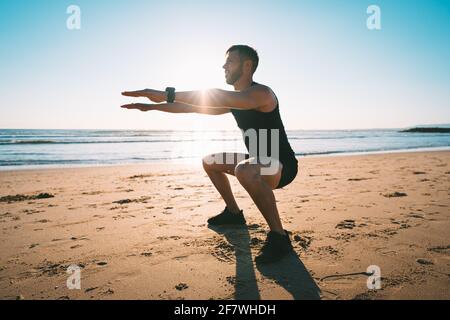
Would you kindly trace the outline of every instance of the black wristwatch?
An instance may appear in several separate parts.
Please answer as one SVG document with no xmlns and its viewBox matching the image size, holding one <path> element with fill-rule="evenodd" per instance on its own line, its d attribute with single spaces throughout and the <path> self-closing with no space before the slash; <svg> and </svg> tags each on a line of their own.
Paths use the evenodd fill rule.
<svg viewBox="0 0 450 320">
<path fill-rule="evenodd" d="M 165 100 L 169 103 L 173 103 L 175 100 L 175 88 L 173 87 L 167 87 L 165 90 L 167 94 L 167 100 Z"/>
</svg>

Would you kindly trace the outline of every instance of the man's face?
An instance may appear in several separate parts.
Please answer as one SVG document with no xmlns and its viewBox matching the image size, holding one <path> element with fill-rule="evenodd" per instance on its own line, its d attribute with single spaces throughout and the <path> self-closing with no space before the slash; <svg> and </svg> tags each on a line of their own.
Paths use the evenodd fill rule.
<svg viewBox="0 0 450 320">
<path fill-rule="evenodd" d="M 225 76 L 227 84 L 232 85 L 242 76 L 243 72 L 243 65 L 241 62 L 241 60 L 237 51 L 232 51 L 232 52 L 227 53 L 225 65 L 224 63 L 223 68 L 225 71 Z"/>
</svg>

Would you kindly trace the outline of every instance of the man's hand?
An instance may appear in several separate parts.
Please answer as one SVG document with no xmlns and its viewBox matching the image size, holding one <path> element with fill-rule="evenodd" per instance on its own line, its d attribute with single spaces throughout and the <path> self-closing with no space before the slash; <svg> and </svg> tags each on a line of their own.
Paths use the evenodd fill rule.
<svg viewBox="0 0 450 320">
<path fill-rule="evenodd" d="M 121 108 L 128 109 L 136 109 L 142 111 L 147 111 L 152 110 L 151 105 L 147 104 L 137 103 L 133 103 L 135 104 L 130 104 L 122 105 Z"/>
<path fill-rule="evenodd" d="M 154 102 L 159 103 L 163 102 L 167 100 L 167 93 L 164 91 L 155 90 L 151 89 L 143 89 L 145 90 L 132 91 L 128 91 L 122 92 L 123 97 L 124 96 L 133 97 L 145 97 Z"/>
</svg>

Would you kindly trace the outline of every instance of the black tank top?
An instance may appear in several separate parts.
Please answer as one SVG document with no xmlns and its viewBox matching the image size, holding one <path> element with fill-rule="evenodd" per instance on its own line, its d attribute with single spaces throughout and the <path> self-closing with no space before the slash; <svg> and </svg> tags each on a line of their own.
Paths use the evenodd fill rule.
<svg viewBox="0 0 450 320">
<path fill-rule="evenodd" d="M 245 110 L 231 109 L 231 112 L 243 134 L 250 129 L 254 129 L 256 132 L 256 136 L 258 141 L 257 148 L 258 155 L 266 155 L 278 159 L 283 165 L 287 165 L 291 164 L 296 165 L 298 162 L 295 156 L 295 154 L 290 145 L 280 116 L 278 98 L 277 101 L 277 106 L 270 112 L 263 112 L 251 109 L 252 110 Z M 272 129 L 278 129 L 279 149 L 279 154 L 271 155 Z M 261 140 L 263 142 L 267 143 L 266 153 L 265 151 L 259 152 L 260 138 L 259 129 L 267 129 L 266 138 Z M 249 153 L 251 152 L 249 142 L 249 138 L 248 135 L 244 137 L 244 142 Z M 257 84 L 256 82 L 252 82 L 252 86 Z M 253 156 L 257 155 L 249 154 Z"/>
</svg>

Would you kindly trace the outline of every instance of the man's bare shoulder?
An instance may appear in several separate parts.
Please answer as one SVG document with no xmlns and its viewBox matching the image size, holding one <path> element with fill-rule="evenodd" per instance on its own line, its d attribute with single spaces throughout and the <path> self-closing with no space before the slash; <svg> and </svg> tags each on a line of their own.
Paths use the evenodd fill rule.
<svg viewBox="0 0 450 320">
<path fill-rule="evenodd" d="M 249 89 L 255 91 L 268 93 L 272 92 L 272 89 L 268 86 L 263 84 L 257 83 L 250 87 L 249 88 Z"/>
<path fill-rule="evenodd" d="M 256 109 L 257 111 L 266 112 L 270 112 L 275 109 L 278 103 L 277 99 L 273 91 L 269 86 L 262 84 L 258 83 L 251 87 L 254 91 L 253 90 L 254 93 L 264 97 L 265 103 L 261 106 Z"/>
</svg>

